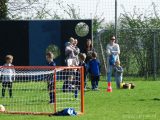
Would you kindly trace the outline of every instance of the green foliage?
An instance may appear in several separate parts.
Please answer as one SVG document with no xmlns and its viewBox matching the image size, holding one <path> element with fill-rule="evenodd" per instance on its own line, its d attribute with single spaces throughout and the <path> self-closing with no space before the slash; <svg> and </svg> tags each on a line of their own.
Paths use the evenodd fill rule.
<svg viewBox="0 0 160 120">
<path fill-rule="evenodd" d="M 160 65 L 159 58 L 160 60 L 160 55 L 158 51 L 160 51 L 160 39 L 158 39 L 160 36 L 160 28 L 159 30 L 160 25 L 160 21 L 159 16 L 155 13 L 157 13 L 157 11 L 154 6 L 155 5 L 152 5 L 154 10 L 153 10 L 149 12 L 154 13 L 150 17 L 150 13 L 146 12 L 147 13 L 142 13 L 135 7 L 133 11 L 134 12 L 129 13 L 124 10 L 124 11 L 119 18 L 118 23 L 118 42 L 120 45 L 121 51 L 120 58 L 122 65 L 125 69 L 124 71 L 124 75 L 128 75 L 136 76 L 134 75 L 149 77 L 149 76 L 153 76 L 154 70 L 154 65 L 153 60 L 154 62 L 153 45 L 154 36 L 155 34 L 156 44 L 156 51 L 155 56 L 156 54 L 157 68 L 157 74 L 160 70 Z M 110 38 L 110 36 L 114 34 L 114 24 L 111 23 L 106 25 L 106 29 L 107 31 L 103 34 L 101 36 L 101 41 L 103 42 L 103 46 L 104 50 L 105 51 L 107 43 L 109 42 Z M 96 46 L 99 51 L 98 44 L 99 46 L 98 41 Z M 152 16 L 155 15 L 154 17 Z M 99 53 L 101 52 L 100 50 Z"/>
<path fill-rule="evenodd" d="M 58 57 L 60 54 L 60 50 L 56 45 L 52 44 L 50 45 L 46 48 L 46 54 L 48 52 L 52 52 L 54 54 L 54 58 Z"/>
<path fill-rule="evenodd" d="M 102 25 L 104 21 L 104 18 L 99 18 L 96 16 L 93 20 L 93 35 L 95 36 L 97 34 L 97 30 L 100 29 L 104 28 L 102 26 Z"/>
<path fill-rule="evenodd" d="M 7 18 L 7 0 L 0 0 L 0 20 L 8 19 Z"/>
<path fill-rule="evenodd" d="M 119 21 L 119 29 L 118 33 L 119 43 L 121 45 L 121 49 L 123 54 L 121 56 L 123 62 L 128 72 L 129 72 L 131 68 L 133 71 L 134 69 L 133 74 L 139 73 L 138 74 L 143 76 L 152 75 L 154 70 L 153 69 L 153 44 L 154 34 L 156 34 L 156 45 L 159 46 L 159 39 L 157 39 L 159 35 L 159 30 L 155 29 L 160 27 L 160 20 L 156 13 L 156 11 L 154 5 L 152 5 L 154 10 L 152 11 L 155 16 L 156 17 L 151 16 L 147 13 L 144 14 L 144 13 L 139 12 L 137 8 L 135 7 L 133 13 L 128 13 L 126 12 L 120 16 Z M 155 51 L 159 51 L 160 50 L 157 46 Z M 155 52 L 156 56 L 158 56 L 157 52 L 156 54 Z M 159 64 L 160 63 L 156 64 L 159 65 Z"/>
<path fill-rule="evenodd" d="M 89 32 L 89 27 L 86 23 L 82 22 L 81 22 L 77 24 L 75 28 L 75 31 L 78 36 L 82 37 L 86 36 Z"/>
</svg>

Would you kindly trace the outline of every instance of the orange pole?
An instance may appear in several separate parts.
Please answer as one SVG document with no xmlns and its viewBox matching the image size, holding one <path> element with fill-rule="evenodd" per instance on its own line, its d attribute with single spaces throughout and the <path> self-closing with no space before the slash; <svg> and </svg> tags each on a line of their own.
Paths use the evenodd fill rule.
<svg viewBox="0 0 160 120">
<path fill-rule="evenodd" d="M 84 67 L 81 67 L 80 71 L 81 77 L 81 113 L 84 113 Z"/>
<path fill-rule="evenodd" d="M 54 77 L 53 75 L 54 83 L 54 87 L 53 85 L 54 89 L 54 113 L 56 113 L 56 69 L 54 69 Z"/>
</svg>

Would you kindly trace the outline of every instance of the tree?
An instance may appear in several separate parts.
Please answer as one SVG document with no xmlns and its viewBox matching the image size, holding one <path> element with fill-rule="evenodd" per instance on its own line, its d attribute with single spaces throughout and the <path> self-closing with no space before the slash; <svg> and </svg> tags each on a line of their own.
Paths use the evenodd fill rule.
<svg viewBox="0 0 160 120">
<path fill-rule="evenodd" d="M 0 20 L 4 20 L 7 19 L 7 0 L 0 0 Z"/>
<path fill-rule="evenodd" d="M 137 73 L 142 76 L 151 75 L 153 75 L 154 70 L 153 69 L 153 38 L 154 40 L 153 35 L 158 32 L 160 31 L 156 29 L 159 29 L 160 25 L 160 20 L 154 3 L 152 3 L 152 6 L 153 10 L 151 10 L 152 14 L 146 13 L 142 13 L 135 7 L 133 11 L 133 13 L 127 13 L 124 9 L 124 14 L 121 14 L 120 18 L 119 19 L 119 31 L 118 35 L 120 40 L 119 41 L 120 45 L 121 44 L 122 53 L 123 53 L 121 57 L 123 62 L 128 70 L 128 71 L 132 71 L 133 73 Z M 159 46 L 159 39 L 157 39 L 156 40 L 156 45 Z M 155 53 L 157 57 L 157 61 L 158 61 L 159 57 L 157 56 L 159 56 L 158 52 L 156 53 Z M 160 50 L 157 46 L 155 50 L 160 51 Z M 158 67 L 160 65 L 159 62 L 157 62 L 157 63 Z M 157 38 L 160 36 L 159 34 L 155 34 L 157 35 Z M 157 70 L 159 69 L 157 66 Z"/>
</svg>

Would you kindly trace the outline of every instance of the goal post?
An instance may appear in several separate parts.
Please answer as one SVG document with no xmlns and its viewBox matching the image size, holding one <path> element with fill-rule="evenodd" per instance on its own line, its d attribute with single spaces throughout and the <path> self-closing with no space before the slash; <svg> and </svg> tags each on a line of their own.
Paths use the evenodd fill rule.
<svg viewBox="0 0 160 120">
<path fill-rule="evenodd" d="M 55 66 L 57 67 L 49 66 L 12 66 L 8 67 L 4 66 L 0 66 L 0 84 L 1 82 L 0 89 L 1 93 L 0 104 L 4 106 L 6 110 L 5 111 L 4 113 L 21 114 L 52 114 L 56 112 L 60 111 L 66 108 L 73 108 L 79 114 L 83 114 L 84 112 L 84 71 L 83 67 L 75 67 Z"/>
</svg>

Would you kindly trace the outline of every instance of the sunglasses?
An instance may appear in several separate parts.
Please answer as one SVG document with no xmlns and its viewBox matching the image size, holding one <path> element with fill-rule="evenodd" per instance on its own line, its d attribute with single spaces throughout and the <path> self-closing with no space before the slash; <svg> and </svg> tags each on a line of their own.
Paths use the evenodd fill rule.
<svg viewBox="0 0 160 120">
<path fill-rule="evenodd" d="M 114 40 L 116 39 L 112 39 L 110 40 Z"/>
</svg>

